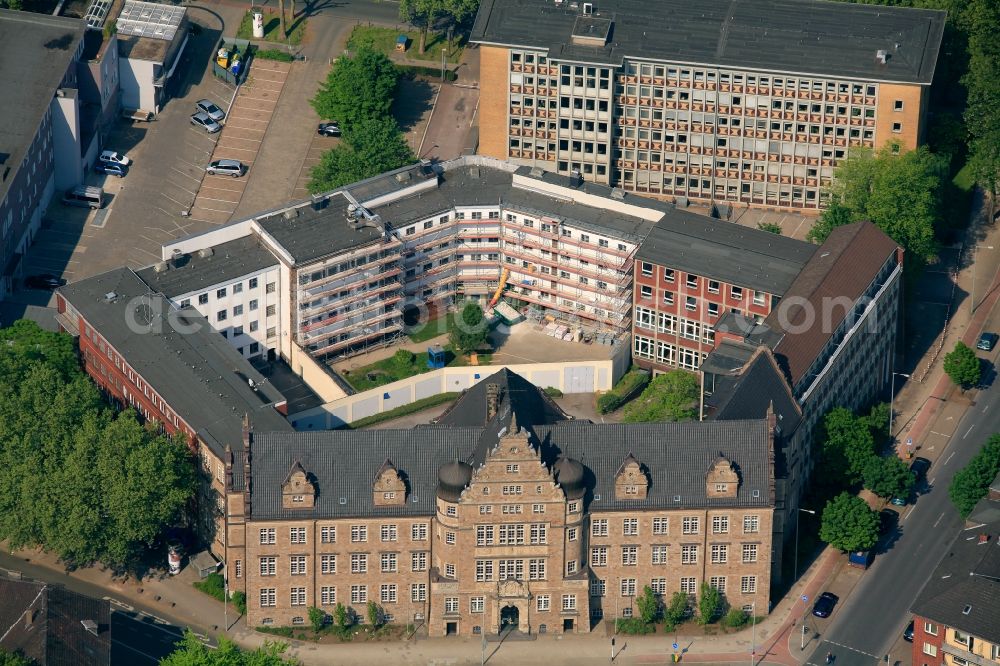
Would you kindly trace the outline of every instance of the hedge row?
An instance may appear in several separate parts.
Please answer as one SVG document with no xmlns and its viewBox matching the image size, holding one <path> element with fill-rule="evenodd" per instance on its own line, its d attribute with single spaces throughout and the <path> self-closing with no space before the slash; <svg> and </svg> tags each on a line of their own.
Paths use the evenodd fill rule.
<svg viewBox="0 0 1000 666">
<path fill-rule="evenodd" d="M 613 412 L 643 390 L 650 380 L 650 374 L 644 371 L 632 370 L 624 375 L 612 390 L 600 396 L 597 401 L 598 411 L 603 414 Z"/>
<path fill-rule="evenodd" d="M 384 412 L 360 419 L 349 424 L 350 429 L 357 429 L 417 412 L 430 407 L 452 401 L 460 395 L 458 392 L 447 392 L 419 400 Z"/>
</svg>

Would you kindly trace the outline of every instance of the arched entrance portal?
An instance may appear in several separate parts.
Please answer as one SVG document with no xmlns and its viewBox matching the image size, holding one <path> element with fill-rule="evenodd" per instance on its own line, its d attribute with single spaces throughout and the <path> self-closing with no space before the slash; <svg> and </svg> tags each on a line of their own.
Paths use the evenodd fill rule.
<svg viewBox="0 0 1000 666">
<path fill-rule="evenodd" d="M 501 609 L 500 620 L 500 628 L 501 632 L 510 629 L 517 629 L 519 626 L 519 610 L 517 606 L 507 606 Z"/>
</svg>

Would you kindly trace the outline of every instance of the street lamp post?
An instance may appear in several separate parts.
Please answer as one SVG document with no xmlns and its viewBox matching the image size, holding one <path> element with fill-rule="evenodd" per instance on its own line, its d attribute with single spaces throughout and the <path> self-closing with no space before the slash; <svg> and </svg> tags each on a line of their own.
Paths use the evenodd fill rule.
<svg viewBox="0 0 1000 666">
<path fill-rule="evenodd" d="M 893 425 L 894 413 L 893 409 L 894 397 L 894 380 L 897 375 L 908 379 L 912 376 L 909 374 L 892 371 L 891 375 L 890 406 L 889 425 L 888 433 L 891 441 L 893 437 Z"/>
<path fill-rule="evenodd" d="M 802 511 L 813 515 L 817 514 L 815 510 L 810 510 L 799 507 L 796 512 L 795 547 L 794 570 L 794 580 L 797 580 L 798 576 L 798 561 L 799 539 L 799 515 Z"/>
<path fill-rule="evenodd" d="M 756 660 L 755 653 L 755 601 L 753 601 L 751 605 L 752 637 L 751 664 L 751 666 L 754 666 Z"/>
</svg>

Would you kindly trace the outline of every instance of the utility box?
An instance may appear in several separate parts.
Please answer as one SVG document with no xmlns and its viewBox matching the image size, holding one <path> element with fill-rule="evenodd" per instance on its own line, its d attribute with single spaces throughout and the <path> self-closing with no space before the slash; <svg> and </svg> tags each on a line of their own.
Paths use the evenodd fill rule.
<svg viewBox="0 0 1000 666">
<path fill-rule="evenodd" d="M 867 569 L 871 564 L 875 557 L 875 553 L 872 549 L 867 551 L 854 551 L 849 554 L 848 565 L 856 568 Z"/>
</svg>

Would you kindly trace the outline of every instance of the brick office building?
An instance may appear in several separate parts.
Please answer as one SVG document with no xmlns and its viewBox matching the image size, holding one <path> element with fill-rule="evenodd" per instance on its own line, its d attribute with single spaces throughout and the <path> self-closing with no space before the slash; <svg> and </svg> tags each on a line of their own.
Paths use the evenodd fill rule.
<svg viewBox="0 0 1000 666">
<path fill-rule="evenodd" d="M 83 367 L 114 405 L 134 408 L 143 420 L 159 424 L 166 433 L 180 432 L 186 435 L 193 453 L 198 455 L 210 484 L 201 489 L 201 531 L 217 557 L 226 557 L 222 512 L 226 451 L 241 453 L 246 416 L 268 431 L 285 432 L 292 429 L 284 417 L 287 400 L 209 325 L 208 321 L 192 309 L 176 310 L 164 296 L 152 291 L 135 273 L 124 267 L 62 287 L 57 293 L 57 321 L 61 329 L 77 337 Z M 241 474 L 231 480 L 235 487 L 243 487 Z"/>
<path fill-rule="evenodd" d="M 702 581 L 721 589 L 731 606 L 768 609 L 770 578 L 774 418 L 706 423 L 607 425 L 571 421 L 538 389 L 513 373 L 501 371 L 472 388 L 435 423 L 404 431 L 336 431 L 290 434 L 248 433 L 245 460 L 233 459 L 226 477 L 240 469 L 245 485 L 228 493 L 231 586 L 246 589 L 250 625 L 304 625 L 309 605 L 328 611 L 339 601 L 363 615 L 367 601 L 377 602 L 397 622 L 427 622 L 431 635 L 494 633 L 511 623 L 525 632 L 584 633 L 602 616 L 631 616 L 635 597 L 648 584 L 661 596 L 683 591 L 695 596 Z"/>
<path fill-rule="evenodd" d="M 767 232 L 675 210 L 667 215 L 651 230 L 637 253 L 633 287 L 633 361 L 640 367 L 660 371 L 678 367 L 696 371 L 716 343 L 716 325 L 726 313 L 737 313 L 749 320 L 764 320 L 816 250 L 815 245 Z"/>
<path fill-rule="evenodd" d="M 577 171 L 586 179 L 665 198 L 739 202 L 747 205 L 814 210 L 826 204 L 821 188 L 830 183 L 835 165 L 854 147 L 880 148 L 890 141 L 912 150 L 922 139 L 928 96 L 944 28 L 945 12 L 812 1 L 756 0 L 734 4 L 720 0 L 706 2 L 609 0 L 573 3 L 530 0 L 483 0 L 470 39 L 481 46 L 480 153 L 565 174 Z"/>
</svg>

